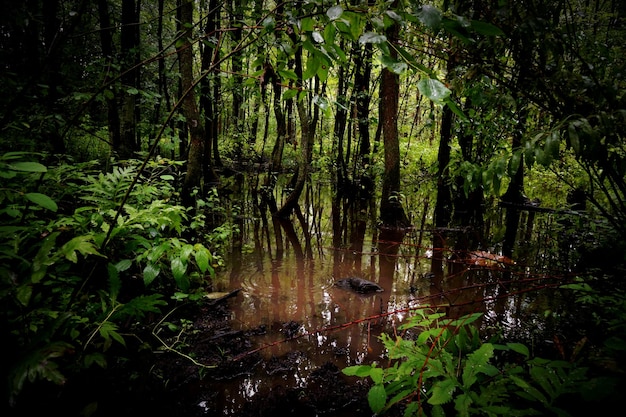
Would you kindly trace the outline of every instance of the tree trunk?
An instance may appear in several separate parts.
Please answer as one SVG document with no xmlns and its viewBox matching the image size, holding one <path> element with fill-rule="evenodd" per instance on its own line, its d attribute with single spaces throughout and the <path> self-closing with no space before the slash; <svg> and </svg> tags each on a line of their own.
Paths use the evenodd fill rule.
<svg viewBox="0 0 626 417">
<path fill-rule="evenodd" d="M 122 0 L 122 17 L 121 40 L 122 63 L 123 73 L 121 77 L 122 87 L 122 105 L 120 123 L 120 146 L 117 150 L 120 158 L 132 158 L 139 147 L 137 132 L 138 115 L 137 110 L 137 101 L 139 86 L 139 66 L 140 27 L 139 23 L 140 13 L 140 0 Z"/>
<path fill-rule="evenodd" d="M 202 171 L 206 182 L 213 183 L 218 182 L 218 177 L 214 171 L 211 158 L 213 149 L 213 145 L 217 142 L 218 129 L 219 107 L 218 101 L 219 97 L 219 67 L 215 65 L 219 57 L 220 40 L 218 40 L 218 44 L 213 48 L 204 45 L 202 51 L 202 72 L 206 76 L 201 80 L 200 99 L 201 111 L 204 117 L 204 155 L 202 163 Z M 205 27 L 205 35 L 209 38 L 216 38 L 220 23 L 220 11 L 219 0 L 210 0 L 209 5 L 209 13 L 207 17 L 207 23 Z M 205 74 L 210 71 L 211 75 Z"/>
<path fill-rule="evenodd" d="M 204 142 L 204 131 L 197 104 L 193 86 L 194 82 L 193 71 L 193 50 L 191 40 L 192 34 L 191 30 L 193 18 L 193 0 L 179 0 L 181 41 L 177 51 L 181 76 L 181 83 L 183 96 L 180 100 L 182 101 L 181 107 L 189 130 L 190 139 L 187 160 L 187 169 L 182 190 L 182 202 L 187 206 L 193 206 L 192 191 L 196 188 L 200 188 L 202 184 L 203 174 Z"/>
<path fill-rule="evenodd" d="M 98 8 L 100 24 L 100 39 L 103 56 L 109 61 L 105 73 L 109 75 L 112 71 L 111 67 L 114 62 L 113 38 L 112 36 L 113 28 L 111 24 L 107 0 L 98 0 Z M 111 85 L 110 90 L 115 93 L 106 96 L 107 110 L 107 116 L 108 130 L 110 142 L 113 149 L 120 149 L 121 145 L 120 126 L 120 117 L 116 98 L 117 96 L 115 87 Z M 110 82 L 108 75 L 104 80 L 105 85 Z"/>
<path fill-rule="evenodd" d="M 386 68 L 382 69 L 380 92 L 381 101 L 380 116 L 382 127 L 384 150 L 384 175 L 381 200 L 380 215 L 384 227 L 400 228 L 409 226 L 409 222 L 404 211 L 400 197 L 400 157 L 397 121 L 398 115 L 399 93 L 399 84 L 398 75 Z M 387 30 L 387 39 L 392 44 L 397 42 L 400 27 L 395 22 Z M 396 56 L 396 52 L 392 52 L 392 57 Z M 396 0 L 394 6 L 398 4 Z"/>
</svg>

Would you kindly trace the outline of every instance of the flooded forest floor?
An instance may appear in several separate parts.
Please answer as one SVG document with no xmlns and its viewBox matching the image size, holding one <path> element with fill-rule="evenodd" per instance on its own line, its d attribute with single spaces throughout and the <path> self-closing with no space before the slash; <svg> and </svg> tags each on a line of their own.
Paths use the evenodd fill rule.
<svg viewBox="0 0 626 417">
<path fill-rule="evenodd" d="M 377 228 L 374 214 L 363 219 L 357 211 L 333 224 L 328 199 L 315 189 L 307 189 L 306 202 L 293 224 L 276 224 L 267 213 L 260 213 L 250 194 L 232 204 L 244 210 L 237 215 L 240 238 L 213 283 L 213 292 L 229 296 L 208 297 L 198 302 L 181 302 L 155 323 L 132 325 L 137 329 L 127 348 L 115 345 L 124 361 L 109 364 L 105 369 L 95 367 L 67 383 L 53 398 L 39 397 L 37 386 L 31 387 L 16 415 L 40 415 L 58 412 L 68 416 L 240 416 L 373 416 L 366 397 L 372 380 L 345 376 L 341 369 L 352 365 L 378 363 L 382 366 L 389 364 L 380 334 L 401 334 L 397 328 L 408 317 L 419 312 L 444 312 L 452 317 L 481 312 L 482 318 L 475 323 L 487 336 L 490 331 L 532 347 L 533 355 L 570 360 L 577 345 L 588 336 L 592 314 L 576 306 L 572 295 L 558 290 L 558 286 L 571 282 L 577 275 L 568 265 L 580 235 L 559 235 L 557 218 L 548 212 L 520 218 L 521 239 L 514 259 L 503 257 L 496 237 L 502 235 L 504 213 L 497 211 L 484 220 L 494 243 L 472 250 L 455 248 L 455 243 L 468 234 L 468 229 L 437 231 L 431 223 L 427 196 L 417 196 L 407 202 L 408 211 L 416 226 L 399 234 Z M 335 281 L 354 276 L 375 282 L 383 291 L 366 294 L 336 286 Z M 392 417 L 404 415 L 399 406 L 384 414 Z"/>
</svg>

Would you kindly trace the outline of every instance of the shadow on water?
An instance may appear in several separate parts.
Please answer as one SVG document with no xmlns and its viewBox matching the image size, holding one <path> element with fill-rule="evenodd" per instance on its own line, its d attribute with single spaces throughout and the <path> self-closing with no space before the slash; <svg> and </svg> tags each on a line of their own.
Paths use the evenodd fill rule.
<svg viewBox="0 0 626 417">
<path fill-rule="evenodd" d="M 482 326 L 499 325 L 514 331 L 521 331 L 528 326 L 541 326 L 532 310 L 535 302 L 543 307 L 552 300 L 540 299 L 532 289 L 550 287 L 559 282 L 560 276 L 533 272 L 527 264 L 517 265 L 511 259 L 486 251 L 456 251 L 447 245 L 454 239 L 443 239 L 427 223 L 428 199 L 417 211 L 415 218 L 423 219 L 419 227 L 403 230 L 372 227 L 372 218 L 346 208 L 341 222 L 334 222 L 324 214 L 324 202 L 321 198 L 309 201 L 303 213 L 298 212 L 294 223 L 277 221 L 258 208 L 264 206 L 253 200 L 241 205 L 254 208 L 239 225 L 242 232 L 232 257 L 225 262 L 231 269 L 217 279 L 215 286 L 218 291 L 241 290 L 237 297 L 229 301 L 232 326 L 235 330 L 247 332 L 250 342 L 249 349 L 234 361 L 253 356 L 257 359 L 239 374 L 216 382 L 213 388 L 218 393 L 213 405 L 225 415 L 244 415 L 243 410 L 252 403 L 273 398 L 290 390 L 300 396 L 313 395 L 312 376 L 321 369 L 331 369 L 335 378 L 343 378 L 338 370 L 350 365 L 385 361 L 385 351 L 379 340 L 380 332 L 395 333 L 399 324 L 409 315 L 421 309 L 444 311 L 453 316 L 478 312 L 484 313 Z M 377 283 L 384 291 L 364 295 L 335 285 L 337 279 L 357 276 Z M 355 410 L 343 404 L 335 404 L 326 408 Z M 356 407 L 365 415 L 371 415 L 365 403 Z M 337 387 L 327 386 L 323 390 L 332 390 Z"/>
</svg>

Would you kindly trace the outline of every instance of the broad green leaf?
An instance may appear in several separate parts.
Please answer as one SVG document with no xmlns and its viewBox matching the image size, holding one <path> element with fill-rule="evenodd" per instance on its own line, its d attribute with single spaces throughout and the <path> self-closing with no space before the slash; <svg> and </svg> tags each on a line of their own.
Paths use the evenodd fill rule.
<svg viewBox="0 0 626 417">
<path fill-rule="evenodd" d="M 296 81 L 298 80 L 298 77 L 294 70 L 277 70 L 278 74 L 284 79 L 286 79 Z"/>
<path fill-rule="evenodd" d="M 375 367 L 371 369 L 370 373 L 370 377 L 376 385 L 381 384 L 382 384 L 383 380 L 383 370 L 384 369 Z"/>
<path fill-rule="evenodd" d="M 431 100 L 436 103 L 442 103 L 444 99 L 448 98 L 450 96 L 451 92 L 442 82 L 436 79 L 430 78 L 423 78 L 418 83 L 418 88 L 420 93 L 424 95 Z"/>
<path fill-rule="evenodd" d="M 51 211 L 56 212 L 58 209 L 56 202 L 46 195 L 39 193 L 26 193 L 24 196 L 30 201 L 42 207 Z"/>
<path fill-rule="evenodd" d="M 12 170 L 26 172 L 36 172 L 43 173 L 47 172 L 47 167 L 39 163 L 35 162 L 16 162 L 8 164 L 8 168 Z"/>
<path fill-rule="evenodd" d="M 551 399 L 555 399 L 557 395 L 557 389 L 560 382 L 556 376 L 552 371 L 540 366 L 535 366 L 530 368 L 530 374 L 532 378 L 543 390 Z"/>
<path fill-rule="evenodd" d="M 508 170 L 508 175 L 513 177 L 518 170 L 521 163 L 522 157 L 522 152 L 520 150 L 513 152 L 513 153 L 510 160 L 509 159 Z"/>
<path fill-rule="evenodd" d="M 344 368 L 342 371 L 345 375 L 350 376 L 365 377 L 369 376 L 372 369 L 372 366 L 366 365 L 355 365 L 357 366 L 352 366 Z"/>
<path fill-rule="evenodd" d="M 343 9 L 339 4 L 328 9 L 326 13 L 328 17 L 331 21 L 338 19 L 343 13 Z"/>
<path fill-rule="evenodd" d="M 367 32 L 360 36 L 359 41 L 360 44 L 366 44 L 371 43 L 376 44 L 385 43 L 387 40 L 386 36 L 381 34 L 378 34 L 374 32 Z"/>
<path fill-rule="evenodd" d="M 463 368 L 462 379 L 464 388 L 469 389 L 477 380 L 477 375 L 481 373 L 489 375 L 492 374 L 495 368 L 487 363 L 493 357 L 494 351 L 493 345 L 489 343 L 484 343 L 480 348 L 471 353 L 468 357 L 464 367 Z"/>
<path fill-rule="evenodd" d="M 580 155 L 581 148 L 580 144 L 580 140 L 576 127 L 574 123 L 570 123 L 568 126 L 568 132 L 569 144 L 572 148 L 574 151 L 575 155 Z"/>
<path fill-rule="evenodd" d="M 132 260 L 128 259 L 123 259 L 125 260 L 121 260 L 115 264 L 115 267 L 118 272 L 119 270 L 119 272 L 128 270 L 132 265 Z"/>
<path fill-rule="evenodd" d="M 32 285 L 19 285 L 16 292 L 16 297 L 20 303 L 24 306 L 28 305 L 32 296 L 33 290 Z"/>
<path fill-rule="evenodd" d="M 148 263 L 145 267 L 143 271 L 143 278 L 144 284 L 145 286 L 149 286 L 159 274 L 160 273 L 160 269 L 157 265 L 152 263 Z"/>
<path fill-rule="evenodd" d="M 306 80 L 311 78 L 315 76 L 321 64 L 320 59 L 314 55 L 309 55 L 309 56 L 306 63 L 305 70 L 302 76 L 303 80 Z"/>
<path fill-rule="evenodd" d="M 108 263 L 107 268 L 109 280 L 108 279 L 109 287 L 109 296 L 111 300 L 116 300 L 122 285 L 119 275 L 119 271 L 115 264 Z"/>
<path fill-rule="evenodd" d="M 205 248 L 196 249 L 194 256 L 197 265 L 201 272 L 204 273 L 209 269 L 210 262 L 210 258 L 208 250 Z"/>
<path fill-rule="evenodd" d="M 547 136 L 544 149 L 545 153 L 551 157 L 549 158 L 558 158 L 559 154 L 560 140 L 559 136 L 557 132 L 553 132 Z"/>
<path fill-rule="evenodd" d="M 523 344 L 519 343 L 507 343 L 506 346 L 512 350 L 520 354 L 521 354 L 527 358 L 531 355 L 530 354 L 528 347 Z"/>
<path fill-rule="evenodd" d="M 93 242 L 93 236 L 87 235 L 81 235 L 83 236 L 78 236 L 72 239 L 62 246 L 60 253 L 65 256 L 65 258 L 74 263 L 78 263 L 78 258 L 77 254 L 79 253 L 85 257 L 88 255 L 94 255 L 103 256 L 98 251 Z"/>
<path fill-rule="evenodd" d="M 374 413 L 378 413 L 384 409 L 387 397 L 384 386 L 379 384 L 377 384 L 370 389 L 368 393 L 368 402 L 371 408 Z"/>
<path fill-rule="evenodd" d="M 300 20 L 300 27 L 303 32 L 310 32 L 314 30 L 315 28 L 315 21 L 310 17 L 306 17 Z"/>
<path fill-rule="evenodd" d="M 287 100 L 292 99 L 297 96 L 298 92 L 298 90 L 296 89 L 290 89 L 288 90 L 287 90 L 283 93 L 282 98 L 283 100 Z"/>
<path fill-rule="evenodd" d="M 187 265 L 179 258 L 175 258 L 171 260 L 171 270 L 174 277 L 177 280 L 181 278 L 185 275 L 187 269 Z"/>
<path fill-rule="evenodd" d="M 39 282 L 45 276 L 48 266 L 52 264 L 54 261 L 50 256 L 50 252 L 56 243 L 56 239 L 60 233 L 58 232 L 54 232 L 47 236 L 44 240 L 42 245 L 33 259 L 32 268 L 31 282 L 35 284 Z"/>
</svg>

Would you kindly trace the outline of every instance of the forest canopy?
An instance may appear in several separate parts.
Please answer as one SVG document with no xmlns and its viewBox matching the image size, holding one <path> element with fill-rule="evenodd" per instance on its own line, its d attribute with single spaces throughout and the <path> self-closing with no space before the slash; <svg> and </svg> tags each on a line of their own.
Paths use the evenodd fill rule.
<svg viewBox="0 0 626 417">
<path fill-rule="evenodd" d="M 54 0 L 9 6 L 2 20 L 2 147 L 4 151 L 44 150 L 82 160 L 163 156 L 186 162 L 181 193 L 185 200 L 194 188 L 219 181 L 215 168 L 244 159 L 269 163 L 268 171 L 280 171 L 286 163 L 298 165 L 293 194 L 277 209 L 282 216 L 292 212 L 312 161 L 328 156 L 338 191 L 360 174 L 352 166 L 381 184 L 381 220 L 387 224 L 406 224 L 402 208 L 395 204 L 403 178 L 399 144 L 424 142 L 438 148 L 439 177 L 444 178 L 441 192 L 461 200 L 476 192 L 520 203 L 524 197 L 523 176 L 535 164 L 557 169 L 568 188 L 583 195 L 622 235 L 624 231 L 624 78 L 623 29 L 624 5 L 616 1 L 457 1 L 429 2 L 405 1 L 291 1 L 281 2 L 165 1 L 70 1 Z M 451 221 L 448 202 L 437 210 L 441 226 Z M 372 171 L 373 161 L 382 163 L 382 177 Z"/>
</svg>

